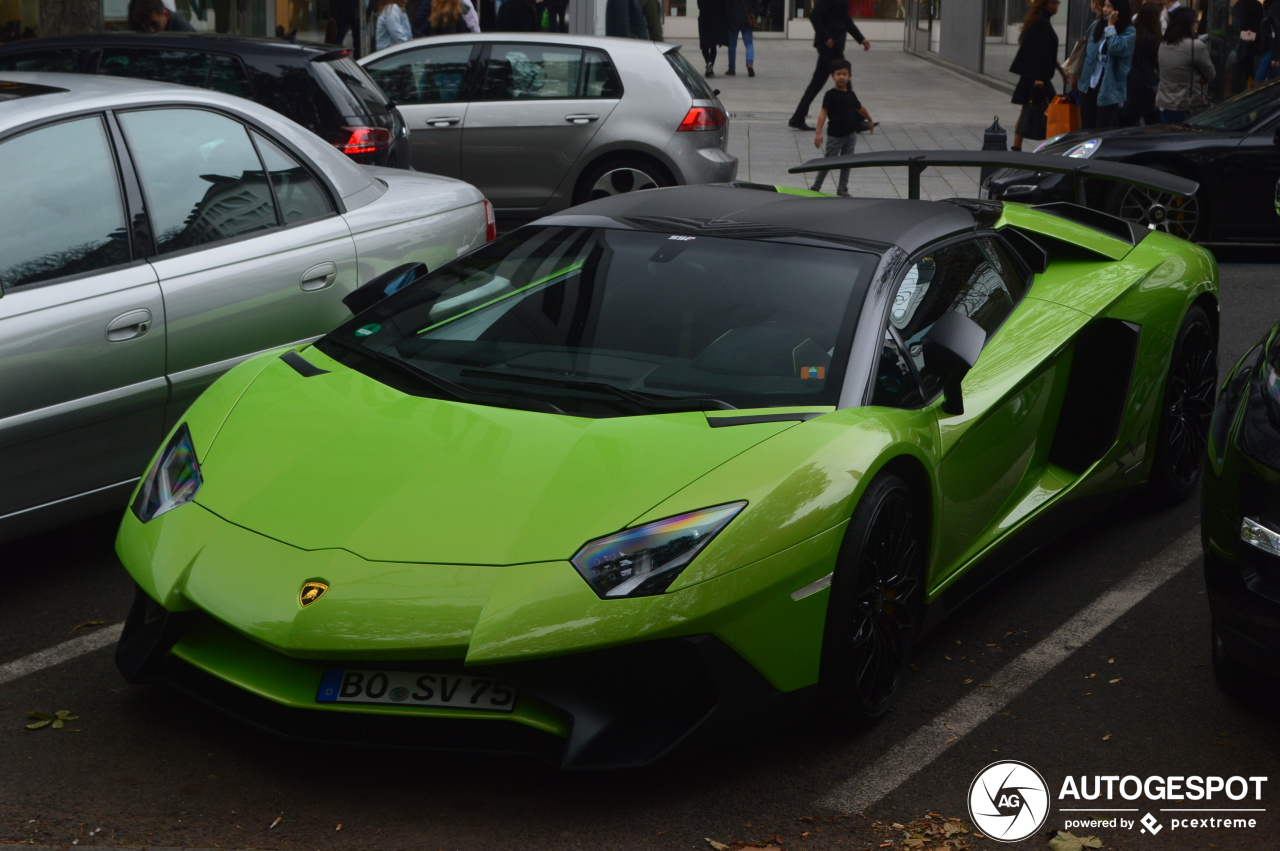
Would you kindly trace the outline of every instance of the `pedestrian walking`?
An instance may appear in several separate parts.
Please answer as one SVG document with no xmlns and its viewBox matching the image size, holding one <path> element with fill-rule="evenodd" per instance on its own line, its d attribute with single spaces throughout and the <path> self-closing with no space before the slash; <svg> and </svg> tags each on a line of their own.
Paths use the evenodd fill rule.
<svg viewBox="0 0 1280 851">
<path fill-rule="evenodd" d="M 843 59 L 847 35 L 852 35 L 855 41 L 863 46 L 863 50 L 869 50 L 871 45 L 854 23 L 850 15 L 847 0 L 817 0 L 809 18 L 815 32 L 814 46 L 818 54 L 813 75 L 794 112 L 788 123 L 791 128 L 799 130 L 814 130 L 806 121 L 809 107 L 825 84 L 833 61 Z"/>
<path fill-rule="evenodd" d="M 705 64 L 704 76 L 714 77 L 714 64 L 717 56 L 718 46 L 728 46 L 727 0 L 698 0 L 697 4 L 699 13 L 698 22 L 699 44 Z"/>
<path fill-rule="evenodd" d="M 1067 81 L 1067 72 L 1057 60 L 1059 39 L 1050 19 L 1059 10 L 1060 0 L 1035 0 L 1028 11 L 1019 35 L 1019 46 L 1009 70 L 1020 76 L 1012 97 L 1012 103 L 1020 105 L 1021 109 L 1015 128 L 1012 150 L 1021 152 L 1023 140 L 1022 130 L 1026 114 L 1033 105 L 1047 105 L 1056 94 L 1053 85 L 1053 76 L 1056 69 Z"/>
<path fill-rule="evenodd" d="M 832 61 L 831 77 L 834 86 L 825 93 L 817 121 L 814 144 L 818 148 L 823 148 L 823 131 L 825 126 L 828 132 L 824 154 L 828 157 L 852 154 L 855 149 L 856 135 L 859 130 L 859 117 L 866 125 L 866 132 L 874 132 L 875 124 L 868 111 L 851 88 L 851 63 L 844 58 Z M 840 197 L 850 196 L 848 187 L 850 168 L 841 168 L 836 193 Z M 818 172 L 812 188 L 819 192 L 830 169 Z"/>
<path fill-rule="evenodd" d="M 748 76 L 755 77 L 753 33 L 756 25 L 756 15 L 748 9 L 748 0 L 727 0 L 728 46 L 728 67 L 725 73 L 728 77 L 736 74 L 736 64 L 737 44 L 740 35 L 744 46 L 745 63 Z"/>
</svg>

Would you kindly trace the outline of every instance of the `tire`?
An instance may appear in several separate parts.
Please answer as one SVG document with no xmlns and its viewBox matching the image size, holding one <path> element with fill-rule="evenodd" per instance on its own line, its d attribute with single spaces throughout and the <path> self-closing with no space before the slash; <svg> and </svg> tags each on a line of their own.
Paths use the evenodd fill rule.
<svg viewBox="0 0 1280 851">
<path fill-rule="evenodd" d="M 881 717 L 897 698 L 923 611 L 923 577 L 927 546 L 924 518 L 912 493 L 903 480 L 894 475 L 882 475 L 869 485 L 852 517 L 834 570 L 824 633 L 820 680 L 826 708 L 843 724 L 861 727 Z"/>
<path fill-rule="evenodd" d="M 1201 479 L 1217 383 L 1217 342 L 1213 326 L 1203 308 L 1194 304 L 1187 312 L 1175 339 L 1156 435 L 1155 457 L 1150 482 L 1151 491 L 1158 501 L 1170 505 L 1185 501 L 1197 488 Z"/>
<path fill-rule="evenodd" d="M 1112 214 L 1145 227 L 1153 227 L 1191 241 L 1205 238 L 1209 232 L 1209 219 L 1207 206 L 1198 193 L 1189 198 L 1180 198 L 1170 194 L 1119 182 L 1110 192 L 1108 208 Z M 1160 166 L 1149 166 L 1157 170 L 1176 175 L 1176 170 Z"/>
<path fill-rule="evenodd" d="M 1235 700 L 1247 700 L 1258 696 L 1261 676 L 1229 654 L 1215 621 L 1211 627 L 1212 650 L 1211 655 L 1214 678 L 1221 691 Z"/>
<path fill-rule="evenodd" d="M 582 174 L 574 198 L 575 204 L 639 190 L 672 185 L 672 181 L 662 169 L 654 164 L 638 158 L 627 158 L 610 160 L 592 165 Z"/>
</svg>

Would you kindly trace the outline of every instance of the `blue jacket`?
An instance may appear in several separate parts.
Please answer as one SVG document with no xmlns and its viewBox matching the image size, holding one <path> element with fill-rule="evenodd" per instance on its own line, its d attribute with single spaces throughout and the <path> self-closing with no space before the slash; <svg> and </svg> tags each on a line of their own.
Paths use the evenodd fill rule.
<svg viewBox="0 0 1280 851">
<path fill-rule="evenodd" d="M 1107 26 L 1100 42 L 1088 41 L 1083 67 L 1078 82 L 1080 92 L 1088 92 L 1095 68 L 1098 49 L 1101 42 L 1106 43 L 1108 52 L 1106 62 L 1097 97 L 1097 106 L 1106 106 L 1123 103 L 1127 96 L 1127 81 L 1132 62 L 1136 37 L 1135 28 L 1131 25 L 1122 33 L 1117 33 L 1113 26 Z"/>
</svg>

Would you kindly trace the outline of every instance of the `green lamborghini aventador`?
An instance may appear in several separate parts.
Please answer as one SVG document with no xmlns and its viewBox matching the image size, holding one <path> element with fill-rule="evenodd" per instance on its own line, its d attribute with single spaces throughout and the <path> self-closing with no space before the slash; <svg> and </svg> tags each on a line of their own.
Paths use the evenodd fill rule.
<svg viewBox="0 0 1280 851">
<path fill-rule="evenodd" d="M 783 697 L 818 699 L 855 724 L 881 716 L 899 691 L 913 641 L 946 610 L 1065 527 L 1068 517 L 1141 483 L 1174 500 L 1196 488 L 1215 383 L 1218 272 L 1211 254 L 1182 240 L 1076 206 L 830 198 L 744 185 L 665 188 L 595 201 L 519 229 L 436 270 L 402 269 L 353 294 L 371 304 L 314 345 L 263 355 L 230 371 L 193 405 L 146 472 L 120 530 L 117 551 L 139 587 L 116 657 L 131 682 L 162 680 L 252 723 L 290 736 L 325 741 L 534 753 L 572 767 L 638 765 Z"/>
</svg>

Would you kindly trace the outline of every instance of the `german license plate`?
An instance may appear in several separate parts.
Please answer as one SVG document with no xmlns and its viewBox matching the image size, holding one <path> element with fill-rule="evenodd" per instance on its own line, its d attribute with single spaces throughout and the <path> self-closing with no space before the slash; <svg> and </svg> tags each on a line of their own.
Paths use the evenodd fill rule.
<svg viewBox="0 0 1280 851">
<path fill-rule="evenodd" d="M 316 698 L 317 702 L 379 704 L 444 707 L 490 711 L 511 712 L 514 706 L 515 691 L 493 679 L 467 674 L 442 674 L 371 670 L 331 669 L 325 671 Z"/>
</svg>

